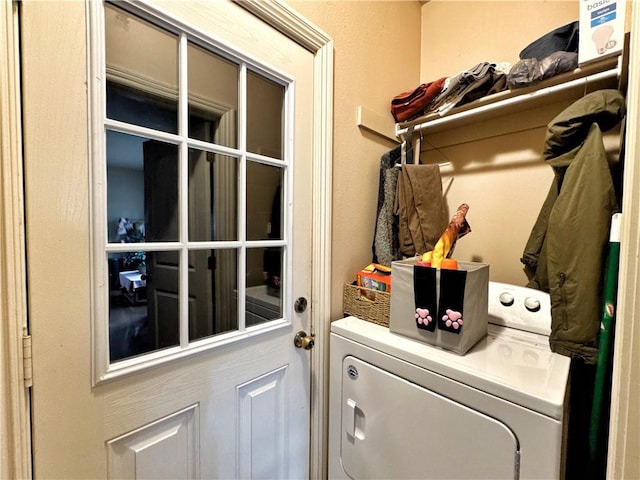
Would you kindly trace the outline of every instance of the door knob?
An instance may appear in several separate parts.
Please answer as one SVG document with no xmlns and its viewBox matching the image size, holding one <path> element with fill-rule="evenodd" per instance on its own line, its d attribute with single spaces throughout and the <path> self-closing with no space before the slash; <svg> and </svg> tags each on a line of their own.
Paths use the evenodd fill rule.
<svg viewBox="0 0 640 480">
<path fill-rule="evenodd" d="M 307 335 L 305 331 L 299 331 L 294 338 L 294 345 L 298 348 L 304 348 L 305 350 L 309 350 L 313 348 L 315 342 L 313 336 Z"/>
</svg>

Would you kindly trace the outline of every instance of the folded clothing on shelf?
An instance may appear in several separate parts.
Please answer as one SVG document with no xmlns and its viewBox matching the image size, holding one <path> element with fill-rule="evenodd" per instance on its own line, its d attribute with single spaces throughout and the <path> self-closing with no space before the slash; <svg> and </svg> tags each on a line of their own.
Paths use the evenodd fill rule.
<svg viewBox="0 0 640 480">
<path fill-rule="evenodd" d="M 469 69 L 461 72 L 452 77 L 448 78 L 442 91 L 438 97 L 429 106 L 429 110 L 438 110 L 439 114 L 444 115 L 452 108 L 461 102 L 465 96 L 471 92 L 484 86 L 490 86 L 493 79 L 495 64 L 487 62 L 481 62 Z"/>
<path fill-rule="evenodd" d="M 578 54 L 574 52 L 557 51 L 541 60 L 534 58 L 523 59 L 514 64 L 507 76 L 507 86 L 511 89 L 526 87 L 535 85 L 543 80 L 563 73 L 572 71 L 578 67 Z"/>
<path fill-rule="evenodd" d="M 519 55 L 520 59 L 536 58 L 537 60 L 541 60 L 558 51 L 572 52 L 577 53 L 579 46 L 579 21 L 574 21 L 553 30 L 535 40 L 523 49 Z"/>
<path fill-rule="evenodd" d="M 391 102 L 391 112 L 396 122 L 402 122 L 423 114 L 426 108 L 441 91 L 447 78 L 443 77 L 435 81 L 421 84 L 413 90 L 400 93 L 393 98 Z"/>
</svg>

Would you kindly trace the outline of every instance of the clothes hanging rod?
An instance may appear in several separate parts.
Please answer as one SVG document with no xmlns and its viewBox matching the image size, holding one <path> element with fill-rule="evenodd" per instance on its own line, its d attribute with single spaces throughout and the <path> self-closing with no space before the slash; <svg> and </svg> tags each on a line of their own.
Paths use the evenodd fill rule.
<svg viewBox="0 0 640 480">
<path fill-rule="evenodd" d="M 464 111 L 437 118 L 413 125 L 401 128 L 396 124 L 396 135 L 402 139 L 413 128 L 413 132 L 419 132 L 431 128 L 473 117 L 490 111 L 502 109 L 508 106 L 529 102 L 533 100 L 538 99 L 582 85 L 586 88 L 591 83 L 618 77 L 620 76 L 621 68 L 618 62 L 615 68 L 582 77 L 566 82 L 542 88 L 529 93 L 517 95 L 491 103 L 474 107 Z"/>
<path fill-rule="evenodd" d="M 447 162 L 443 162 L 430 164 L 419 164 L 422 165 L 436 165 L 442 168 L 443 167 L 447 167 L 452 165 L 452 162 L 448 161 Z M 401 163 L 396 163 L 395 162 L 394 167 L 398 168 L 402 168 L 403 164 Z M 412 164 L 404 164 L 407 165 L 414 165 Z"/>
</svg>

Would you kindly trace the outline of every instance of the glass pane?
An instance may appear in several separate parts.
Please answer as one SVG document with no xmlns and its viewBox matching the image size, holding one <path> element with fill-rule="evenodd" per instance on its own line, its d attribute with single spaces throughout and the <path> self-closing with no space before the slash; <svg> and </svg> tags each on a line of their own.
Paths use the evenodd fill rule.
<svg viewBox="0 0 640 480">
<path fill-rule="evenodd" d="M 237 148 L 237 119 L 238 99 L 239 65 L 190 43 L 188 47 L 188 79 L 189 113 L 190 120 L 189 129 L 189 137 L 230 147 Z"/>
<path fill-rule="evenodd" d="M 284 87 L 273 82 L 254 72 L 248 72 L 247 79 L 247 151 L 275 158 L 282 159 L 282 135 L 284 96 Z"/>
<path fill-rule="evenodd" d="M 141 137 L 107 130 L 107 224 L 109 242 L 128 243 L 146 241 L 178 241 L 178 151 L 176 146 Z"/>
<path fill-rule="evenodd" d="M 247 218 L 246 222 L 247 240 L 282 239 L 283 235 L 282 225 L 283 211 L 282 191 L 283 169 L 278 167 L 247 161 Z"/>
<path fill-rule="evenodd" d="M 107 117 L 113 119 L 177 134 L 178 68 L 178 37 L 117 8 L 107 5 L 105 9 L 106 72 L 108 81 L 107 88 Z M 132 82 L 136 84 L 135 88 L 131 87 Z"/>
<path fill-rule="evenodd" d="M 195 250 L 189 252 L 189 337 L 191 341 L 238 329 L 237 298 L 238 251 L 234 249 L 221 249 L 219 250 Z"/>
<path fill-rule="evenodd" d="M 282 262 L 282 247 L 270 247 L 247 249 L 247 277 L 246 300 L 246 327 L 274 319 L 282 318 L 281 280 Z"/>
<path fill-rule="evenodd" d="M 131 252 L 109 253 L 108 258 L 110 300 L 109 305 L 109 343 L 110 361 L 113 362 L 163 348 L 179 345 L 178 266 L 178 252 Z"/>
<path fill-rule="evenodd" d="M 189 149 L 189 241 L 224 241 L 237 240 L 238 212 L 237 206 L 238 182 L 238 162 L 236 158 L 195 149 Z"/>
</svg>

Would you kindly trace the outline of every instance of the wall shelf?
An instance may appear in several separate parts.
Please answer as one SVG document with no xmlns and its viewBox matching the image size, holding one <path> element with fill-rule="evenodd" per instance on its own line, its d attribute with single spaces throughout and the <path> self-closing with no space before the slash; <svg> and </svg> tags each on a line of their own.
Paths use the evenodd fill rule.
<svg viewBox="0 0 640 480">
<path fill-rule="evenodd" d="M 621 74 L 620 57 L 611 57 L 600 62 L 586 65 L 573 71 L 558 75 L 533 86 L 514 90 L 508 90 L 482 98 L 468 104 L 454 108 L 443 117 L 434 112 L 410 121 L 396 124 L 396 137 L 404 138 L 413 126 L 413 132 L 420 132 L 431 134 L 457 127 L 479 122 L 531 108 L 547 105 L 564 99 L 579 98 L 589 92 L 604 88 L 617 88 L 618 80 Z"/>
<path fill-rule="evenodd" d="M 395 136 L 394 123 L 391 114 L 383 115 L 376 113 L 361 105 L 357 107 L 357 126 L 373 133 L 383 138 L 391 141 L 395 143 L 400 143 L 399 139 Z"/>
</svg>

